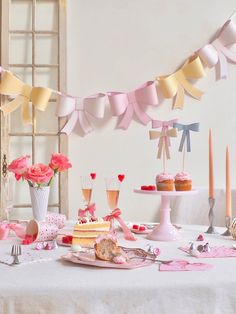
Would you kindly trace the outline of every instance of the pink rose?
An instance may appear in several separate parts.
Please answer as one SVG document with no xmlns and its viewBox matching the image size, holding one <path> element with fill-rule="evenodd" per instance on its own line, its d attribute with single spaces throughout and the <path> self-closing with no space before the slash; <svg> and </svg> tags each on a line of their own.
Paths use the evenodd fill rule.
<svg viewBox="0 0 236 314">
<path fill-rule="evenodd" d="M 17 181 L 26 173 L 28 166 L 28 160 L 30 157 L 31 156 L 27 155 L 18 158 L 12 161 L 8 168 L 9 171 L 14 173 L 17 180 Z"/>
<path fill-rule="evenodd" d="M 71 163 L 69 163 L 69 159 L 67 157 L 60 153 L 54 153 L 56 154 L 52 154 L 50 163 L 49 165 L 52 169 L 57 171 L 60 172 L 67 170 L 67 169 L 72 167 Z"/>
<path fill-rule="evenodd" d="M 51 178 L 52 178 L 54 174 L 52 169 L 48 166 L 43 164 L 35 164 L 28 168 L 25 177 L 26 179 L 34 183 L 40 184 L 49 182 Z"/>
</svg>

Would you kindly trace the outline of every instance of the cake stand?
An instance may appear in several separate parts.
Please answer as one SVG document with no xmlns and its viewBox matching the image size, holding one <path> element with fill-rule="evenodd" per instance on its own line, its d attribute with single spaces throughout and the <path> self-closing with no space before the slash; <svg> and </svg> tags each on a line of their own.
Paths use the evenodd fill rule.
<svg viewBox="0 0 236 314">
<path fill-rule="evenodd" d="M 133 191 L 136 193 L 154 195 L 159 195 L 161 196 L 160 219 L 160 224 L 157 225 L 152 232 L 148 234 L 147 238 L 151 240 L 160 241 L 174 241 L 179 239 L 179 233 L 177 229 L 172 224 L 170 218 L 170 213 L 171 209 L 170 206 L 170 198 L 176 196 L 184 196 L 197 194 L 198 192 L 197 190 L 185 191 L 152 191 L 136 189 Z"/>
</svg>

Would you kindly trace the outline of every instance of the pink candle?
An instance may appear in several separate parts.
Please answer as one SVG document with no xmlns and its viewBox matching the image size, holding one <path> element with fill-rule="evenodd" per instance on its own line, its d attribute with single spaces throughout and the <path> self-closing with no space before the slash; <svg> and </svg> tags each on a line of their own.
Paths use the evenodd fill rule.
<svg viewBox="0 0 236 314">
<path fill-rule="evenodd" d="M 231 217 L 232 216 L 231 199 L 231 194 L 230 177 L 230 163 L 229 152 L 229 148 L 227 145 L 226 150 L 226 215 L 227 217 Z"/>
<path fill-rule="evenodd" d="M 214 198 L 214 176 L 213 161 L 213 157 L 212 140 L 212 133 L 210 128 L 209 133 L 209 198 Z"/>
</svg>

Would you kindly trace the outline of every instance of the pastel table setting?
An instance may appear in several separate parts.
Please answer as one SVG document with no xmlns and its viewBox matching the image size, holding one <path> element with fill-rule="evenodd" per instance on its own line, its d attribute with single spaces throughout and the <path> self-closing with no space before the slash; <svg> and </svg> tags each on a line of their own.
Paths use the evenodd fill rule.
<svg viewBox="0 0 236 314">
<path fill-rule="evenodd" d="M 211 246 L 224 246 L 232 248 L 236 241 L 231 238 L 213 234 L 204 234 L 205 226 L 183 226 L 181 230 L 181 241 L 159 242 L 147 240 L 144 235 L 136 235 L 139 239 L 134 242 L 127 241 L 119 234 L 119 244 L 129 247 L 140 247 L 146 250 L 148 246 L 158 247 L 160 251 L 159 259 L 164 260 L 178 260 L 182 261 L 177 268 L 183 268 L 184 263 L 203 263 L 212 266 L 208 269 L 187 271 L 166 269 L 163 265 L 163 271 L 159 271 L 159 263 L 155 263 L 149 266 L 131 270 L 121 269 L 113 269 L 85 266 L 62 260 L 61 257 L 69 252 L 69 248 L 60 246 L 54 250 L 44 251 L 37 251 L 41 258 L 47 256 L 47 261 L 24 264 L 20 266 L 11 266 L 0 264 L 0 299 L 6 309 L 15 309 L 19 313 L 28 313 L 34 308 L 46 313 L 66 313 L 75 311 L 90 313 L 123 313 L 144 312 L 161 311 L 169 314 L 175 307 L 175 313 L 195 313 L 195 308 L 201 306 L 206 307 L 209 313 L 213 313 L 217 307 L 217 313 L 233 313 L 236 307 L 234 295 L 236 295 L 236 279 L 235 257 L 219 258 L 196 258 L 180 250 L 180 246 L 188 246 L 190 242 L 195 241 L 200 233 L 204 235 L 204 243 L 208 242 Z M 19 239 L 13 236 L 1 242 L 1 255 L 10 254 L 12 244 L 20 243 Z M 28 246 L 22 246 L 22 252 L 30 250 L 34 251 L 35 243 Z M 225 228 L 216 228 L 221 232 Z M 21 289 L 24 284 L 24 291 Z"/>
</svg>

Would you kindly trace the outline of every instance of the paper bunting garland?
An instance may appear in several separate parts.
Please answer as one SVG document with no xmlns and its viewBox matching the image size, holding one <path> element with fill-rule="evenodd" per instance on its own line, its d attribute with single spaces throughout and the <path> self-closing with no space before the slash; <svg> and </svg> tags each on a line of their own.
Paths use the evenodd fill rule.
<svg viewBox="0 0 236 314">
<path fill-rule="evenodd" d="M 0 94 L 10 96 L 16 96 L 15 99 L 4 105 L 0 108 L 3 112 L 5 116 L 6 115 L 14 111 L 21 106 L 21 111 L 22 119 L 24 123 L 32 123 L 32 120 L 30 114 L 29 102 L 32 101 L 32 105 L 39 110 L 44 111 L 47 107 L 51 94 L 51 89 L 39 87 L 33 87 L 24 83 L 8 71 L 4 71 L 1 81 L 0 86 Z"/>
<path fill-rule="evenodd" d="M 218 70 L 217 74 L 217 78 L 228 78 L 228 67 L 227 60 L 229 60 L 236 63 L 236 51 L 232 51 L 228 46 L 236 43 L 236 24 L 232 20 L 228 20 L 223 26 L 220 31 L 216 39 L 211 42 L 211 43 L 206 45 L 197 52 L 198 54 L 208 67 L 216 66 Z"/>
<path fill-rule="evenodd" d="M 204 93 L 192 85 L 189 81 L 191 79 L 196 79 L 201 78 L 206 75 L 203 66 L 199 57 L 197 56 L 193 56 L 187 60 L 183 67 L 174 73 L 168 76 L 160 76 L 156 78 L 158 80 L 160 88 L 165 98 L 175 98 L 173 102 L 173 109 L 179 108 L 182 109 L 184 104 L 184 96 L 186 92 L 194 98 L 200 100 L 201 96 Z"/>
<path fill-rule="evenodd" d="M 107 93 L 109 101 L 111 106 L 112 112 L 114 116 L 118 116 L 122 119 L 118 124 L 118 128 L 124 129 L 124 130 L 128 128 L 134 115 L 135 114 L 138 119 L 142 124 L 146 125 L 153 119 L 145 113 L 145 106 L 151 105 L 154 106 L 158 104 L 158 98 L 155 83 L 154 81 L 148 81 L 139 87 L 135 90 L 127 93 L 121 92 L 109 92 Z"/>
<path fill-rule="evenodd" d="M 100 119 L 104 117 L 105 105 L 105 94 L 99 93 L 85 98 L 77 98 L 72 96 L 66 95 L 59 95 L 59 99 L 57 111 L 57 116 L 60 117 L 70 116 L 69 119 L 64 127 L 60 132 L 65 133 L 68 135 L 72 132 L 78 122 L 85 135 L 93 131 L 93 127 L 91 125 L 89 118 L 90 115 L 96 119 Z"/>
<path fill-rule="evenodd" d="M 199 123 L 195 123 L 186 125 L 178 123 L 174 123 L 174 128 L 177 128 L 179 132 L 180 131 L 183 131 L 179 148 L 179 151 L 182 152 L 186 140 L 187 146 L 187 152 L 191 152 L 190 134 L 190 130 L 191 131 L 199 132 Z"/>
<path fill-rule="evenodd" d="M 148 81 L 133 91 L 129 92 L 108 92 L 107 94 L 99 93 L 84 98 L 66 95 L 58 91 L 53 91 L 52 89 L 40 87 L 33 87 L 23 82 L 11 73 L 0 66 L 0 73 L 2 77 L 0 84 L 0 94 L 13 97 L 13 100 L 3 105 L 0 109 L 5 116 L 21 107 L 21 115 L 24 123 L 32 123 L 29 102 L 38 110 L 46 111 L 52 91 L 58 94 L 59 101 L 56 115 L 59 117 L 68 117 L 68 121 L 61 131 L 69 136 L 77 124 L 79 124 L 85 135 L 94 130 L 90 121 L 91 118 L 100 119 L 104 118 L 105 104 L 105 99 L 108 95 L 112 115 L 120 118 L 117 127 L 126 130 L 130 125 L 133 118 L 136 117 L 138 121 L 145 125 L 153 120 L 145 111 L 148 106 L 158 106 L 158 98 L 155 81 Z M 190 81 L 202 78 L 205 74 L 203 63 L 210 67 L 215 66 L 218 70 L 220 78 L 228 78 L 228 67 L 227 60 L 236 63 L 236 53 L 231 46 L 236 43 L 236 25 L 230 18 L 223 26 L 215 39 L 211 42 L 203 47 L 187 60 L 181 68 L 172 74 L 164 76 L 159 76 L 155 79 L 159 82 L 160 90 L 165 98 L 173 98 L 173 109 L 184 107 L 184 98 L 186 93 L 195 99 L 200 100 L 203 92 L 194 86 Z M 175 136 L 173 130 L 168 130 L 172 125 L 173 120 L 162 122 L 155 119 L 152 123 L 153 128 L 162 128 L 161 132 L 151 131 L 150 136 L 153 139 L 159 138 L 159 142 L 158 157 L 164 150 L 169 157 L 169 148 L 170 142 L 169 137 Z M 190 142 L 190 131 L 198 131 L 198 124 L 187 125 L 183 125 L 177 123 L 176 127 L 183 132 L 179 150 L 182 151 L 186 139 L 187 145 L 187 151 L 191 151 Z"/>
<path fill-rule="evenodd" d="M 159 139 L 158 145 L 158 149 L 157 158 L 160 159 L 163 153 L 164 154 L 165 154 L 168 160 L 169 158 L 170 160 L 169 143 L 169 137 L 177 137 L 177 132 L 175 128 L 174 128 L 167 130 L 167 129 L 160 131 L 152 131 L 154 130 L 149 131 L 149 136 L 151 140 L 158 139 Z"/>
</svg>

